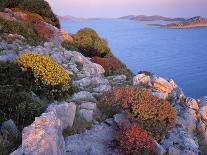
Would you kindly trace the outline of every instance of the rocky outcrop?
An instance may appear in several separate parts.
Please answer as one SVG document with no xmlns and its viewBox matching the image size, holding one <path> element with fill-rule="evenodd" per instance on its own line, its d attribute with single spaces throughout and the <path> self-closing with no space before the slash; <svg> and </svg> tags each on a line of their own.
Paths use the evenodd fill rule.
<svg viewBox="0 0 207 155">
<path fill-rule="evenodd" d="M 64 129 L 70 126 L 71 127 L 73 123 L 75 115 L 76 109 L 76 105 L 73 103 L 60 103 L 60 105 L 53 104 L 48 108 L 46 113 L 44 113 L 39 117 L 35 118 L 35 121 L 29 126 L 25 128 L 24 129 L 22 133 L 22 145 L 18 150 L 18 151 L 11 153 L 14 155 L 19 155 L 19 153 L 27 155 L 33 154 L 34 155 L 43 155 L 47 154 L 56 155 L 64 155 L 65 153 L 65 142 L 63 137 L 62 134 L 63 129 Z"/>
<path fill-rule="evenodd" d="M 92 129 L 85 132 L 81 134 L 73 135 L 67 138 L 66 139 L 66 155 L 81 155 L 85 154 L 90 155 L 104 155 L 108 154 L 112 155 L 116 155 L 120 154 L 117 150 L 110 148 L 111 141 L 113 140 L 113 136 L 115 135 L 116 131 L 112 126 L 114 123 L 113 119 L 111 122 L 112 123 L 111 125 L 104 123 L 97 125 L 95 125 Z"/>
<path fill-rule="evenodd" d="M 36 14 L 27 12 L 20 10 L 15 10 L 5 9 L 5 12 L 0 12 L 0 17 L 6 20 L 15 20 L 19 21 L 28 22 L 32 24 L 39 35 L 42 39 L 49 41 L 51 41 L 59 45 L 64 41 L 71 42 L 73 41 L 73 39 L 69 33 L 63 30 L 57 28 L 45 22 L 42 18 L 42 17 Z"/>
</svg>

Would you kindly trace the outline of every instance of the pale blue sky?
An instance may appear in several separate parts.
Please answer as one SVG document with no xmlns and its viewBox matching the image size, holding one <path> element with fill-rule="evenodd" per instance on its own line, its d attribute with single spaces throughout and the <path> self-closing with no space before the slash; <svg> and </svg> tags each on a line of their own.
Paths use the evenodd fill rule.
<svg viewBox="0 0 207 155">
<path fill-rule="evenodd" d="M 55 13 L 59 15 L 69 15 L 79 17 L 118 17 L 128 15 L 142 15 L 140 14 L 149 15 L 161 15 L 171 17 L 190 17 L 199 15 L 207 17 L 207 0 L 45 0 L 50 3 Z"/>
</svg>

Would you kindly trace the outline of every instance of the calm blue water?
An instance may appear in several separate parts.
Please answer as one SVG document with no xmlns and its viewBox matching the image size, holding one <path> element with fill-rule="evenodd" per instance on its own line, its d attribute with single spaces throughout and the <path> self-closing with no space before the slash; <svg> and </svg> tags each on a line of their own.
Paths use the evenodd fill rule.
<svg viewBox="0 0 207 155">
<path fill-rule="evenodd" d="M 147 23 L 125 20 L 121 20 L 108 19 L 104 20 L 84 21 L 66 21 L 61 23 L 63 28 L 67 30 L 72 33 L 77 32 L 80 28 L 89 27 L 94 28 L 101 36 L 105 38 L 109 41 L 109 45 L 116 56 L 120 59 L 135 73 L 141 70 L 145 70 L 150 71 L 158 75 L 168 78 L 174 79 L 177 84 L 182 87 L 186 95 L 197 98 L 207 95 L 207 28 L 181 29 L 169 29 L 154 27 L 148 27 L 143 25 Z"/>
</svg>

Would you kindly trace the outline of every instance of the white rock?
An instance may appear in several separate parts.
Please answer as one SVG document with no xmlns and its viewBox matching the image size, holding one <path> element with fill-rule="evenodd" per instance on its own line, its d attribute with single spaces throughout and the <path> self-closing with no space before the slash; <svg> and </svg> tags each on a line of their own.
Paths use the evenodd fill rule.
<svg viewBox="0 0 207 155">
<path fill-rule="evenodd" d="M 62 128 L 64 129 L 68 127 L 72 127 L 73 125 L 74 120 L 76 112 L 76 106 L 75 104 L 71 102 L 71 103 L 64 102 L 62 103 L 56 104 L 52 104 L 48 107 L 47 111 L 49 112 L 52 111 L 56 113 L 57 118 L 62 121 L 63 126 Z"/>
<path fill-rule="evenodd" d="M 96 103 L 90 102 L 83 102 L 85 103 L 81 103 L 80 108 L 82 109 L 95 110 L 96 110 L 97 106 Z"/>
<path fill-rule="evenodd" d="M 56 52 L 52 54 L 51 57 L 56 60 L 59 64 L 63 64 L 61 63 L 66 60 L 65 59 L 61 54 L 62 53 Z"/>
<path fill-rule="evenodd" d="M 161 90 L 168 93 L 171 93 L 173 89 L 172 85 L 165 79 L 161 77 L 157 78 L 156 78 L 154 82 L 154 86 L 156 89 Z"/>
<path fill-rule="evenodd" d="M 81 109 L 80 112 L 80 117 L 81 117 L 87 121 L 90 122 L 92 122 L 93 118 L 93 110 L 91 110 Z"/>
<path fill-rule="evenodd" d="M 163 155 L 167 152 L 166 151 L 162 146 L 163 145 L 158 144 L 155 140 L 155 149 L 156 155 Z"/>
<path fill-rule="evenodd" d="M 109 91 L 113 88 L 109 85 L 102 85 L 98 86 L 99 87 L 92 89 L 96 92 L 100 92 L 100 93 Z"/>
<path fill-rule="evenodd" d="M 64 139 L 62 135 L 62 122 L 57 118 L 56 114 L 54 111 L 42 114 L 42 116 L 35 119 L 35 122 L 31 125 L 25 128 L 24 129 L 22 133 L 22 149 L 25 155 L 65 155 L 65 144 Z"/>
<path fill-rule="evenodd" d="M 92 94 L 92 93 L 85 91 L 81 91 L 77 93 L 75 93 L 72 97 L 72 99 L 73 101 L 78 100 L 95 100 L 95 99 Z"/>
<path fill-rule="evenodd" d="M 192 109 L 197 110 L 199 109 L 198 104 L 198 103 L 195 99 L 187 97 L 189 98 L 186 99 L 186 103 L 185 103 L 188 107 Z"/>
<path fill-rule="evenodd" d="M 151 95 L 158 97 L 160 99 L 167 99 L 168 95 L 166 92 L 160 91 L 156 91 L 151 93 L 153 94 Z"/>
<path fill-rule="evenodd" d="M 102 123 L 102 124 L 94 126 L 92 129 L 80 134 L 73 135 L 66 138 L 66 151 L 67 151 L 66 155 L 120 155 L 120 154 L 117 149 L 116 151 L 114 148 L 110 148 L 109 145 L 113 139 L 113 135 L 114 136 L 116 132 L 113 128 L 114 127 L 109 126 L 104 123 Z"/>
<path fill-rule="evenodd" d="M 127 79 L 126 75 L 117 75 L 119 76 L 115 76 L 113 79 L 113 81 L 116 81 L 121 82 L 126 80 Z"/>
<path fill-rule="evenodd" d="M 85 76 L 96 76 L 104 74 L 105 72 L 104 68 L 100 65 L 95 63 L 84 63 L 83 66 L 83 73 L 87 75 Z"/>
<path fill-rule="evenodd" d="M 143 74 L 140 74 L 136 75 L 133 79 L 133 85 L 146 84 L 150 86 L 152 86 L 151 80 L 150 76 Z"/>
<path fill-rule="evenodd" d="M 2 55 L 0 57 L 0 61 L 5 62 L 14 60 L 17 56 L 17 54 L 15 53 L 8 53 L 10 54 Z"/>
</svg>

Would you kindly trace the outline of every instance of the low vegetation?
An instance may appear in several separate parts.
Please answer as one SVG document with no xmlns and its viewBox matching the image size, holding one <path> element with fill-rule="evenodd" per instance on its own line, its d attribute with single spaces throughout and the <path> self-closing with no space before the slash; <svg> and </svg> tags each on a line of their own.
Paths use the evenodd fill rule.
<svg viewBox="0 0 207 155">
<path fill-rule="evenodd" d="M 118 144 L 118 147 L 122 153 L 129 155 L 137 155 L 146 154 L 151 155 L 149 154 L 154 154 L 155 150 L 155 146 L 153 137 L 151 133 L 147 131 L 144 130 L 135 124 L 132 124 L 126 129 L 122 131 L 121 132 L 116 139 Z"/>
<path fill-rule="evenodd" d="M 60 24 L 58 19 L 56 15 L 53 13 L 51 8 L 48 2 L 47 2 L 43 0 L 0 0 L 0 11 L 3 11 L 5 7 L 6 8 L 19 8 L 23 10 L 28 11 L 32 13 L 35 13 L 41 16 L 46 22 L 55 26 L 59 28 L 60 28 Z"/>
<path fill-rule="evenodd" d="M 34 45 L 36 45 L 42 42 L 43 41 L 34 28 L 30 23 L 28 23 L 17 21 L 13 21 L 7 20 L 0 18 L 0 24 L 1 26 L 0 33 L 7 33 L 18 34 L 24 36 L 29 44 Z"/>
<path fill-rule="evenodd" d="M 151 132 L 156 138 L 164 136 L 175 124 L 176 120 L 176 112 L 174 108 L 170 105 L 169 101 L 165 100 L 160 100 L 156 97 L 152 95 L 149 89 L 144 88 L 140 87 L 129 86 L 127 87 L 122 87 L 116 88 L 114 89 L 116 98 L 118 102 L 122 104 L 122 108 L 130 115 L 134 118 L 137 123 L 146 130 Z"/>
<path fill-rule="evenodd" d="M 66 41 L 62 43 L 62 46 L 67 49 L 70 50 L 75 51 L 73 50 L 78 51 L 84 55 L 84 56 L 91 57 L 92 62 L 99 64 L 105 69 L 105 75 L 107 76 L 124 74 L 129 78 L 133 77 L 132 76 L 132 74 L 130 70 L 117 58 L 113 55 L 110 49 L 106 40 L 100 37 L 96 31 L 90 28 L 83 28 L 85 29 L 80 29 L 77 33 L 73 35 L 73 43 L 66 42 Z"/>
<path fill-rule="evenodd" d="M 31 79 L 30 77 L 31 85 L 32 87 L 34 92 L 41 96 L 45 97 L 48 99 L 57 99 L 62 98 L 72 93 L 72 89 L 70 75 L 66 72 L 62 66 L 57 63 L 51 58 L 47 56 L 31 52 L 29 52 L 25 54 L 16 59 L 16 63 L 20 66 L 23 72 L 30 72 L 32 75 Z"/>
</svg>

